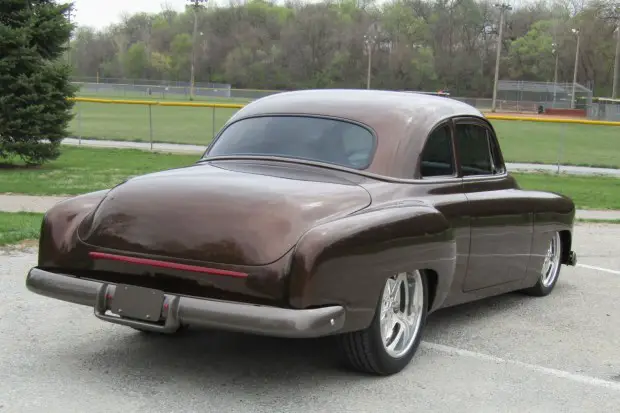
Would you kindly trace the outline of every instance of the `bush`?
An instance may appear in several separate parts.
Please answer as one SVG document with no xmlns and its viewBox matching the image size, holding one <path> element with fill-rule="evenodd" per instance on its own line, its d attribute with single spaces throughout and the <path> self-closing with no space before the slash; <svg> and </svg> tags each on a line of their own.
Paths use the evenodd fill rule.
<svg viewBox="0 0 620 413">
<path fill-rule="evenodd" d="M 67 99 L 75 96 L 76 89 L 69 81 L 70 67 L 62 58 L 67 46 L 73 27 L 66 17 L 71 4 L 59 4 L 51 0 L 0 0 L 0 158 L 11 158 L 17 156 L 29 164 L 40 164 L 58 157 L 60 143 L 68 134 L 67 128 L 72 116 L 73 101 Z"/>
</svg>

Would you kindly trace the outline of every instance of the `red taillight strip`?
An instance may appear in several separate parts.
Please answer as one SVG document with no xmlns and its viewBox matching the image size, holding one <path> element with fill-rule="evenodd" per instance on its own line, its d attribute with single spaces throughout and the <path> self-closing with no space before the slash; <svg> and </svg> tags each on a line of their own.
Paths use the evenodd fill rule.
<svg viewBox="0 0 620 413">
<path fill-rule="evenodd" d="M 134 264 L 155 266 L 156 267 L 180 270 L 194 272 L 225 276 L 244 278 L 248 277 L 248 274 L 234 271 L 217 269 L 192 265 L 182 264 L 164 261 L 142 258 L 125 256 L 99 252 L 90 252 L 89 255 L 92 259 L 98 259 L 120 261 Z"/>
</svg>

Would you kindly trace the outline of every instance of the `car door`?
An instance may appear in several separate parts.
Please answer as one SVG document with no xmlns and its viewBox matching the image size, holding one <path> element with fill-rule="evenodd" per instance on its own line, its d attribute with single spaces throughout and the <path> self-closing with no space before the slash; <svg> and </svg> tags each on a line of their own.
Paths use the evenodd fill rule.
<svg viewBox="0 0 620 413">
<path fill-rule="evenodd" d="M 453 124 L 451 120 L 446 120 L 435 127 L 429 135 L 420 154 L 417 169 L 414 173 L 417 182 L 411 186 L 411 196 L 422 195 L 425 201 L 430 203 L 445 216 L 454 231 L 454 235 L 456 242 L 456 262 L 453 283 L 459 290 L 466 272 L 470 241 L 469 218 L 463 215 L 462 211 L 468 201 L 463 193 L 462 178 L 458 176 L 455 153 Z"/>
<path fill-rule="evenodd" d="M 463 191 L 467 199 L 463 212 L 470 218 L 470 236 L 469 257 L 463 289 L 466 292 L 522 280 L 526 273 L 530 253 L 533 229 L 533 213 L 530 209 L 532 204 L 517 187 L 514 180 L 507 173 L 494 131 L 485 120 L 473 117 L 455 118 L 455 141 L 460 175 L 463 179 Z"/>
</svg>

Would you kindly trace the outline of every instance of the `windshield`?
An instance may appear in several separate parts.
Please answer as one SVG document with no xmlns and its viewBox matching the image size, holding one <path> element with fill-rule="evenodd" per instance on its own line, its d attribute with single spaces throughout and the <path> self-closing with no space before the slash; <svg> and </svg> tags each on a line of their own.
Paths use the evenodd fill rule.
<svg viewBox="0 0 620 413">
<path fill-rule="evenodd" d="M 369 166 L 374 152 L 375 137 L 369 130 L 359 125 L 345 121 L 316 117 L 292 116 L 260 116 L 262 117 L 247 118 L 233 123 L 224 130 L 211 147 L 205 157 L 239 155 L 261 155 L 278 156 L 330 163 L 363 170 Z"/>
</svg>

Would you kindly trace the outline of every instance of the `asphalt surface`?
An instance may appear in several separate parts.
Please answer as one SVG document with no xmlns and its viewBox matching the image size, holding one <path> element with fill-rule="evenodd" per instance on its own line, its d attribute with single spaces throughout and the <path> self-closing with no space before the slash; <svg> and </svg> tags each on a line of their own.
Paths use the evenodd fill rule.
<svg viewBox="0 0 620 413">
<path fill-rule="evenodd" d="M 94 147 L 121 148 L 129 148 L 170 152 L 203 154 L 207 146 L 198 145 L 163 143 L 153 143 L 153 144 L 142 142 L 84 139 L 66 138 L 61 143 L 74 146 L 79 145 Z M 574 175 L 599 175 L 620 177 L 620 169 L 573 166 L 542 164 L 518 163 L 506 163 L 506 167 L 509 171 L 522 172 L 559 172 Z"/>
<path fill-rule="evenodd" d="M 173 412 L 418 412 L 617 412 L 620 405 L 620 307 L 617 303 L 620 292 L 620 225 L 578 224 L 576 231 L 576 247 L 582 267 L 564 267 L 555 292 L 546 298 L 532 298 L 515 293 L 441 311 L 431 316 L 422 345 L 412 363 L 400 374 L 385 378 L 367 377 L 340 368 L 330 340 L 287 340 L 211 331 L 190 331 L 184 336 L 149 336 L 95 319 L 92 310 L 29 293 L 23 284 L 26 272 L 36 261 L 36 250 L 5 250 L 0 256 L 0 412 Z"/>
</svg>

